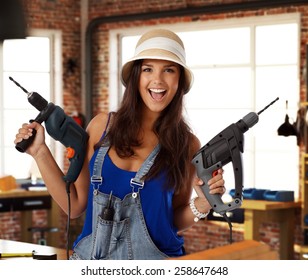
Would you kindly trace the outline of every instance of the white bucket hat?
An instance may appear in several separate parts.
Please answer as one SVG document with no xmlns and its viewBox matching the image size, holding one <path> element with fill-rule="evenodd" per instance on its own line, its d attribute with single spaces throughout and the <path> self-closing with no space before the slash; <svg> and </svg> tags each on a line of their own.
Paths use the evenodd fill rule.
<svg viewBox="0 0 308 280">
<path fill-rule="evenodd" d="M 143 35 L 142 36 L 137 43 L 135 51 L 135 55 L 125 63 L 122 67 L 121 76 L 121 80 L 124 86 L 126 86 L 131 70 L 134 61 L 144 59 L 155 59 L 171 61 L 179 64 L 184 67 L 186 82 L 184 88 L 184 92 L 187 93 L 190 89 L 193 83 L 193 74 L 191 70 L 187 67 L 186 62 L 186 58 L 184 45 L 181 39 L 173 32 L 169 30 L 163 29 L 156 29 L 148 32 Z"/>
</svg>

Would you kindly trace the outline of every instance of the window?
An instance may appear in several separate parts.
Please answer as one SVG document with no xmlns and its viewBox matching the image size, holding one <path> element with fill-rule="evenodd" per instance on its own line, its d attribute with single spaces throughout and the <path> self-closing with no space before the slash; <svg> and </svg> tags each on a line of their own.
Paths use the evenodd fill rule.
<svg viewBox="0 0 308 280">
<path fill-rule="evenodd" d="M 0 48 L 0 67 L 2 84 L 0 96 L 0 107 L 1 111 L 0 130 L 1 135 L 0 142 L 0 176 L 11 175 L 17 178 L 28 178 L 30 175 L 30 169 L 34 166 L 31 157 L 20 153 L 15 149 L 14 144 L 15 135 L 21 124 L 35 118 L 39 113 L 27 100 L 27 95 L 9 79 L 10 76 L 24 87 L 28 92 L 35 91 L 48 101 L 55 101 L 57 89 L 55 75 L 59 68 L 55 56 L 60 54 L 56 51 L 55 44 L 59 43 L 56 39 L 56 33 L 50 32 L 46 35 L 46 32 L 40 32 L 25 39 L 11 40 L 5 40 Z M 46 133 L 46 139 L 52 150 L 55 154 L 55 147 Z"/>
<path fill-rule="evenodd" d="M 298 76 L 299 62 L 299 14 L 289 14 L 285 16 L 260 17 L 248 19 L 228 20 L 213 22 L 185 24 L 185 28 L 181 25 L 162 26 L 177 32 L 184 42 L 187 54 L 187 63 L 194 72 L 195 80 L 192 89 L 185 97 L 187 118 L 191 126 L 203 145 L 228 125 L 237 121 L 251 111 L 258 112 L 278 96 L 280 100 L 260 115 L 258 124 L 245 133 L 245 141 L 243 157 L 243 163 L 244 175 L 243 184 L 245 188 L 254 188 L 274 190 L 293 190 L 298 198 L 299 174 L 299 152 L 295 136 L 288 137 L 278 136 L 277 129 L 283 123 L 286 114 L 290 115 L 290 122 L 295 121 L 297 108 L 299 100 L 299 80 Z M 116 34 L 122 38 L 121 61 L 125 62 L 127 58 L 133 56 L 135 44 L 145 29 L 130 29 L 111 32 L 112 44 L 116 45 Z M 232 164 L 224 166 L 226 185 L 229 189 L 234 188 L 234 182 Z M 112 86 L 110 90 L 118 88 L 113 75 L 110 80 Z M 286 112 L 286 99 L 289 105 Z"/>
</svg>

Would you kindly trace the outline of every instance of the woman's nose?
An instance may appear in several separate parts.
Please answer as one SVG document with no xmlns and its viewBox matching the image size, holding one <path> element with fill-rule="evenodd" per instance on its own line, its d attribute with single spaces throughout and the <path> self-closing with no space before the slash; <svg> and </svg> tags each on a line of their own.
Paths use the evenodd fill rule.
<svg viewBox="0 0 308 280">
<path fill-rule="evenodd" d="M 158 82 L 156 83 L 160 83 L 163 79 L 163 76 L 161 71 L 154 71 L 153 74 L 153 81 Z"/>
</svg>

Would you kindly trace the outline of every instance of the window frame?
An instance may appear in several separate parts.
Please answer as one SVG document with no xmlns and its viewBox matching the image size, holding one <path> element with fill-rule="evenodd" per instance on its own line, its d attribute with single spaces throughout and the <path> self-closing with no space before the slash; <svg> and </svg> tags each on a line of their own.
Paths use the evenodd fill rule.
<svg viewBox="0 0 308 280">
<path fill-rule="evenodd" d="M 63 98 L 62 89 L 62 33 L 60 30 L 42 29 L 29 29 L 27 37 L 45 37 L 49 38 L 50 44 L 50 65 L 49 69 L 50 83 L 50 100 L 47 101 L 55 103 L 61 107 Z M 0 89 L 0 106 L 1 110 L 0 115 L 1 116 L 0 123 L 0 162 L 1 160 L 0 169 L 0 175 L 2 176 L 13 175 L 11 174 L 6 174 L 5 170 L 5 166 L 6 162 L 4 150 L 4 122 L 3 97 L 5 93 L 3 85 Z M 63 148 L 61 144 L 51 139 L 50 144 L 50 149 L 60 167 L 63 168 Z M 2 86 L 3 84 L 4 75 L 3 62 L 3 43 L 0 46 L 0 80 Z M 12 141 L 12 145 L 5 147 L 14 147 L 13 138 Z M 19 124 L 12 124 L 12 126 L 18 127 Z M 35 84 L 32 89 L 27 89 L 30 91 L 35 89 Z M 27 98 L 21 94 L 21 98 Z M 16 180 L 17 179 L 22 179 L 17 176 Z M 40 113 L 36 111 L 35 113 Z M 28 168 L 30 169 L 30 165 Z M 32 116 L 35 117 L 36 115 Z"/>
</svg>

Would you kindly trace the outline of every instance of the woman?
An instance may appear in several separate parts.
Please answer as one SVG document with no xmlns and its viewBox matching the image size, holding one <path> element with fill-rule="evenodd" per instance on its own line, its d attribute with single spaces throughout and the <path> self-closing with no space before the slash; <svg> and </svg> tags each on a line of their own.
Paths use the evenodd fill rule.
<svg viewBox="0 0 308 280">
<path fill-rule="evenodd" d="M 193 134 L 183 118 L 183 96 L 190 90 L 194 77 L 185 62 L 185 51 L 181 39 L 174 33 L 168 30 L 160 29 L 146 32 L 137 43 L 134 57 L 122 67 L 121 80 L 126 88 L 121 105 L 118 111 L 112 114 L 99 114 L 92 119 L 87 129 L 89 136 L 86 158 L 81 172 L 76 182 L 71 185 L 71 218 L 79 217 L 86 209 L 85 225 L 82 232 L 75 242 L 72 259 L 160 259 L 184 255 L 183 239 L 177 232 L 187 229 L 200 219 L 205 218 L 211 207 L 200 190 L 201 180 L 196 178 L 196 171 L 191 162 L 193 156 L 200 148 L 200 142 Z M 29 124 L 24 124 L 16 136 L 15 144 L 32 135 L 33 128 L 38 131 L 33 143 L 27 151 L 36 161 L 50 193 L 64 211 L 68 211 L 62 171 L 58 167 L 44 141 L 44 128 L 36 122 Z M 221 194 L 225 192 L 222 170 L 208 182 L 212 194 Z M 199 196 L 191 199 L 193 186 Z"/>
</svg>

